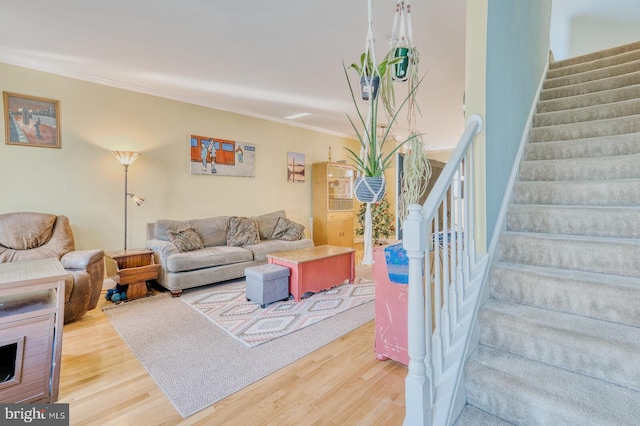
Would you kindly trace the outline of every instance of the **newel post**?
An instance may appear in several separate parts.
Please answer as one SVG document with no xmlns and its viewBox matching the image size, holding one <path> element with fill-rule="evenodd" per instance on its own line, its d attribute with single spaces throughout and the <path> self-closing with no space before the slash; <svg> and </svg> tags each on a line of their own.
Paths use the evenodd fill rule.
<svg viewBox="0 0 640 426">
<path fill-rule="evenodd" d="M 404 421 L 404 426 L 415 425 L 429 425 L 431 421 L 432 393 L 431 385 L 427 380 L 433 377 L 433 372 L 427 373 L 425 358 L 430 356 L 431 339 L 426 338 L 426 330 L 431 331 L 431 315 L 425 315 L 425 306 L 431 306 L 429 291 L 425 297 L 423 278 L 423 272 L 425 252 L 428 248 L 428 224 L 421 215 L 421 206 L 415 204 L 408 207 L 409 214 L 403 224 L 403 247 L 406 251 L 409 261 L 408 318 L 408 352 L 409 358 L 408 373 L 405 383 L 405 393 L 406 413 Z"/>
</svg>

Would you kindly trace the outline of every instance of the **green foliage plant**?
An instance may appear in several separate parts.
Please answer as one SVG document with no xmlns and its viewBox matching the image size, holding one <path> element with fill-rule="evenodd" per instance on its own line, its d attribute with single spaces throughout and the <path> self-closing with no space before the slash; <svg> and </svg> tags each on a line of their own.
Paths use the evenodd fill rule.
<svg viewBox="0 0 640 426">
<path fill-rule="evenodd" d="M 378 119 L 378 101 L 379 97 L 372 99 L 368 102 L 369 110 L 368 118 L 365 120 L 359 107 L 350 81 L 346 66 L 342 64 L 347 81 L 352 100 L 354 103 L 362 129 L 361 131 L 348 114 L 347 117 L 360 143 L 362 152 L 364 153 L 363 157 L 351 149 L 346 146 L 347 155 L 354 164 L 355 169 L 360 176 L 367 177 L 382 177 L 385 170 L 390 167 L 392 161 L 397 151 L 406 143 L 417 136 L 413 133 L 408 138 L 398 144 L 385 155 L 384 150 L 385 145 L 389 140 L 390 132 L 399 112 L 401 111 L 403 107 L 411 98 L 417 90 L 421 81 L 411 90 L 400 106 L 389 119 L 388 123 L 380 138 L 377 133 Z"/>
<path fill-rule="evenodd" d="M 381 99 L 386 112 L 390 117 L 395 106 L 395 96 L 393 82 L 393 72 L 389 69 L 393 70 L 394 65 L 402 62 L 402 57 L 396 58 L 390 51 L 386 54 L 381 62 L 377 66 L 374 66 L 372 56 L 368 50 L 361 54 L 359 63 L 353 63 L 349 66 L 358 73 L 357 74 L 362 77 L 368 77 L 379 76 L 380 80 L 378 95 Z"/>
</svg>

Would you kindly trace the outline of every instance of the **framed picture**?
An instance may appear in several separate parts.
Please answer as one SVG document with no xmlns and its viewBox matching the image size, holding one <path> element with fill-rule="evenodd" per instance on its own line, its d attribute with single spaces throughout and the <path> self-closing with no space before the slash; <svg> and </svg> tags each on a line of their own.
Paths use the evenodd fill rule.
<svg viewBox="0 0 640 426">
<path fill-rule="evenodd" d="M 287 152 L 287 182 L 296 183 L 305 183 L 305 156 L 303 153 Z"/>
<path fill-rule="evenodd" d="M 255 159 L 256 149 L 255 144 L 217 138 L 206 136 L 190 135 L 190 174 L 219 176 L 255 177 Z"/>
<path fill-rule="evenodd" d="M 59 102 L 55 100 L 3 92 L 5 130 L 5 143 L 9 145 L 17 145 L 56 148 L 61 148 L 60 135 L 60 125 Z"/>
</svg>

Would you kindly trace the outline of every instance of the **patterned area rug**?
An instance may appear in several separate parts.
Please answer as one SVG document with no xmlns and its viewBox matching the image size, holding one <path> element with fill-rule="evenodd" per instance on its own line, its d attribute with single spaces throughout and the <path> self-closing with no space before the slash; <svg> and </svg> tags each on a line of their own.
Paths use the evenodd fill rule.
<svg viewBox="0 0 640 426">
<path fill-rule="evenodd" d="M 229 334 L 250 348 L 291 333 L 357 306 L 373 301 L 375 294 L 375 285 L 373 281 L 362 281 L 356 284 L 344 284 L 325 291 L 316 293 L 298 302 L 291 300 L 273 303 L 262 309 L 260 305 L 246 300 L 244 283 L 218 290 L 214 289 L 196 298 L 180 298 Z"/>
</svg>

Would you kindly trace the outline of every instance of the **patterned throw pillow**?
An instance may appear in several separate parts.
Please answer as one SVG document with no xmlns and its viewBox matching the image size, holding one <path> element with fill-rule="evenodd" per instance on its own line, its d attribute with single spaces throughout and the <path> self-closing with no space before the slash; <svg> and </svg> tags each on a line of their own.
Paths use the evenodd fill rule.
<svg viewBox="0 0 640 426">
<path fill-rule="evenodd" d="M 303 238 L 304 232 L 305 227 L 284 217 L 279 217 L 277 221 L 274 229 L 269 239 L 277 239 L 287 241 L 294 241 L 299 240 Z"/>
<path fill-rule="evenodd" d="M 201 238 L 197 232 L 193 227 L 186 227 L 177 231 L 169 230 L 167 232 L 169 238 L 172 243 L 177 247 L 180 252 L 186 252 L 201 249 L 205 246 L 204 245 Z"/>
<path fill-rule="evenodd" d="M 250 218 L 233 216 L 229 218 L 227 233 L 227 246 L 240 247 L 247 245 L 252 245 L 260 243 L 257 223 Z"/>
</svg>

